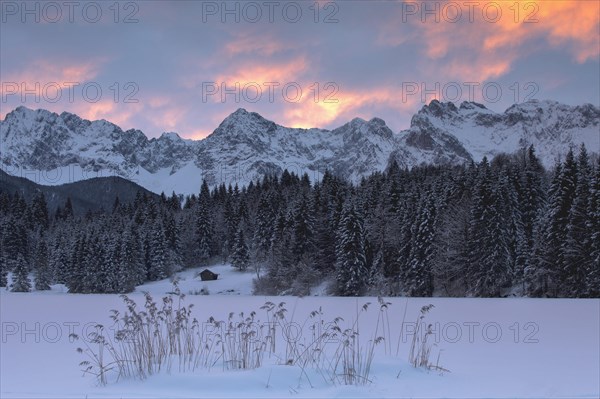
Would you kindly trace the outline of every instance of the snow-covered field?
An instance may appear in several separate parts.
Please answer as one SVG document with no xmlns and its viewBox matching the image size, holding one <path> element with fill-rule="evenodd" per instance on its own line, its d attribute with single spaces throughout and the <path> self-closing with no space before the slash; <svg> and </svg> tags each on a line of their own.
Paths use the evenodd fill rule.
<svg viewBox="0 0 600 399">
<path fill-rule="evenodd" d="M 170 374 L 163 371 L 144 380 L 124 379 L 100 387 L 93 376 L 82 374 L 79 364 L 85 357 L 75 351 L 83 342 L 72 342 L 68 335 L 72 332 L 84 337 L 96 323 L 111 327 L 110 309 L 125 309 L 118 295 L 69 295 L 61 286 L 54 286 L 51 292 L 18 294 L 0 290 L 1 341 L 0 346 L 0 398 L 173 397 L 349 397 L 522 398 L 533 397 L 596 398 L 600 396 L 600 300 L 390 298 L 388 312 L 390 330 L 379 328 L 378 335 L 386 335 L 386 341 L 377 345 L 369 385 L 347 386 L 326 381 L 322 372 L 312 369 L 303 370 L 297 365 L 285 365 L 285 343 L 274 356 L 266 355 L 263 366 L 254 370 L 222 370 L 221 366 L 181 373 L 174 366 Z M 210 295 L 187 295 L 185 302 L 194 304 L 193 316 L 204 322 L 211 316 L 218 320 L 227 320 L 230 312 L 248 314 L 255 310 L 257 320 L 266 321 L 265 311 L 259 308 L 266 302 L 285 303 L 286 317 L 281 326 L 294 326 L 297 343 L 310 343 L 310 313 L 321 308 L 324 320 L 330 321 L 339 316 L 343 318 L 339 325 L 350 327 L 359 314 L 359 335 L 365 345 L 372 338 L 380 311 L 377 298 L 295 297 L 270 297 L 250 296 L 252 273 L 240 273 L 225 265 L 210 268 L 221 275 L 217 281 L 201 282 L 193 276 L 202 269 L 181 272 L 180 288 L 183 293 L 196 292 L 206 287 Z M 435 307 L 427 314 L 425 321 L 432 324 L 432 359 L 451 371 L 443 373 L 414 368 L 407 362 L 414 323 L 422 306 L 432 303 Z M 158 299 L 173 289 L 171 283 L 167 280 L 144 285 L 130 296 L 142 306 L 144 290 Z M 366 302 L 372 303 L 367 312 L 360 310 Z"/>
</svg>

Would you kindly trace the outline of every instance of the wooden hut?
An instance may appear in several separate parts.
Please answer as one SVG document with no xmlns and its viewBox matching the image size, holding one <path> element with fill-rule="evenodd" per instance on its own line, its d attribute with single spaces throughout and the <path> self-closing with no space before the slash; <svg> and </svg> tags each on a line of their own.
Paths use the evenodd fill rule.
<svg viewBox="0 0 600 399">
<path fill-rule="evenodd" d="M 208 269 L 204 269 L 200 274 L 201 280 L 204 281 L 208 281 L 217 280 L 219 275 L 213 272 Z"/>
</svg>

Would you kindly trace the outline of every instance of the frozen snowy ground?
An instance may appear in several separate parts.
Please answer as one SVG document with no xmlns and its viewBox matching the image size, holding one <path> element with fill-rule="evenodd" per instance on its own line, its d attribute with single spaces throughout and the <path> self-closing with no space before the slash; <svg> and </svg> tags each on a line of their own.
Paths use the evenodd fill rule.
<svg viewBox="0 0 600 399">
<path fill-rule="evenodd" d="M 373 384 L 359 387 L 327 384 L 317 371 L 311 371 L 303 377 L 299 367 L 280 365 L 276 358 L 267 360 L 262 368 L 249 371 L 223 371 L 217 367 L 210 370 L 155 375 L 145 380 L 122 380 L 101 388 L 91 376 L 82 376 L 78 363 L 84 358 L 74 350 L 82 343 L 69 341 L 70 331 L 82 335 L 96 322 L 110 327 L 109 309 L 123 309 L 122 300 L 116 295 L 68 295 L 57 285 L 52 292 L 17 294 L 1 290 L 0 295 L 1 340 L 0 345 L 0 398 L 95 398 L 124 397 L 128 398 L 201 397 L 317 397 L 520 398 L 596 398 L 600 396 L 600 300 L 392 298 L 389 313 L 391 327 L 389 343 L 378 345 L 373 368 Z M 304 325 L 310 312 L 321 307 L 326 321 L 341 315 L 349 326 L 365 302 L 373 302 L 368 312 L 361 314 L 360 333 L 366 342 L 372 334 L 379 310 L 376 298 L 292 297 L 269 298 L 249 296 L 252 273 L 237 273 L 226 266 L 210 267 L 222 275 L 216 282 L 199 282 L 192 278 L 201 269 L 184 272 L 181 288 L 184 293 L 207 287 L 211 295 L 187 295 L 186 302 L 195 304 L 194 316 L 203 321 L 211 317 L 226 320 L 229 312 L 257 312 L 257 318 L 265 319 L 259 308 L 268 300 L 286 303 L 288 321 Z M 407 362 L 412 327 L 421 307 L 430 303 L 436 305 L 425 320 L 433 324 L 435 341 L 434 356 L 441 350 L 440 364 L 452 371 L 444 374 L 412 368 Z M 168 280 L 139 287 L 159 297 L 172 289 Z M 140 291 L 130 295 L 140 303 L 144 300 Z M 387 344 L 392 355 L 384 354 Z M 308 336 L 308 331 L 303 331 L 302 339 Z"/>
</svg>

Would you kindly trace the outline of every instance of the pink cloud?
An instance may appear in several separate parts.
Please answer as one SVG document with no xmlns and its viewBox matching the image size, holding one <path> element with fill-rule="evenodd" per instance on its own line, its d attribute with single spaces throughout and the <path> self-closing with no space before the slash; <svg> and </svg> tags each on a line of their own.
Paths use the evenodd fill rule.
<svg viewBox="0 0 600 399">
<path fill-rule="evenodd" d="M 380 29 L 379 45 L 390 46 L 397 46 L 405 43 L 408 39 L 421 41 L 424 46 L 423 54 L 425 59 L 417 58 L 417 61 L 427 67 L 436 76 L 480 82 L 505 75 L 517 60 L 540 48 L 539 41 L 553 47 L 567 45 L 567 50 L 577 62 L 582 63 L 588 60 L 598 59 L 600 55 L 600 3 L 592 1 L 527 1 L 515 2 L 493 2 L 501 10 L 497 21 L 495 10 L 486 9 L 490 2 L 473 2 L 473 19 L 470 23 L 467 8 L 462 9 L 463 15 L 458 22 L 452 23 L 440 12 L 440 22 L 435 22 L 433 16 L 428 16 L 425 23 L 422 15 L 402 15 L 400 6 L 396 8 L 397 13 L 385 22 Z M 406 35 L 402 29 L 408 23 L 417 33 Z M 440 10 L 446 5 L 457 2 L 441 2 Z M 415 2 L 419 7 L 423 7 L 422 3 Z"/>
</svg>

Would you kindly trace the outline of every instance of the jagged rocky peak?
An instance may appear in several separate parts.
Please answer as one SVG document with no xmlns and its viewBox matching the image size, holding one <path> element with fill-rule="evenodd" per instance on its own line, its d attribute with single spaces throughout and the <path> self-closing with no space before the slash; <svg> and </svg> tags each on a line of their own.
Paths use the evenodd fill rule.
<svg viewBox="0 0 600 399">
<path fill-rule="evenodd" d="M 17 122 L 22 123 L 27 125 L 37 121 L 38 122 L 47 119 L 55 119 L 58 115 L 47 110 L 43 109 L 39 109 L 35 110 L 28 108 L 24 106 L 19 106 L 5 116 L 4 122 L 8 123 L 13 122 Z"/>
<path fill-rule="evenodd" d="M 583 128 L 593 126 L 598 126 L 600 122 L 600 108 L 591 104 L 586 104 L 575 106 L 565 104 L 550 100 L 537 100 L 533 99 L 523 103 L 513 105 L 505 110 L 504 115 L 508 122 L 513 124 L 517 122 L 526 121 L 531 124 L 535 123 L 546 126 L 553 125 L 558 129 Z"/>
<path fill-rule="evenodd" d="M 464 101 L 459 105 L 459 110 L 478 110 L 489 111 L 485 105 L 476 102 L 470 101 Z"/>
<path fill-rule="evenodd" d="M 263 133 L 275 130 L 277 126 L 275 123 L 266 119 L 256 112 L 249 112 L 243 108 L 239 108 L 223 120 L 219 126 L 210 136 L 237 135 Z"/>
<path fill-rule="evenodd" d="M 458 108 L 451 102 L 440 102 L 434 99 L 430 103 L 423 106 L 411 119 L 411 128 L 418 128 L 431 127 L 432 123 L 430 122 L 434 119 L 443 121 L 459 117 Z"/>
<path fill-rule="evenodd" d="M 236 123 L 245 122 L 270 122 L 258 113 L 254 112 L 249 112 L 244 108 L 238 108 L 235 112 L 231 113 L 223 122 L 229 122 L 227 123 L 238 122 Z"/>
<path fill-rule="evenodd" d="M 368 122 L 362 118 L 358 117 L 354 117 L 350 122 L 351 125 L 356 126 L 362 126 Z"/>
<path fill-rule="evenodd" d="M 347 134 L 350 132 L 355 135 L 361 135 L 368 136 L 375 135 L 383 138 L 390 139 L 393 137 L 393 132 L 386 124 L 386 123 L 383 119 L 375 117 L 367 121 L 361 118 L 357 117 L 349 122 L 333 130 L 334 133 L 340 133 Z"/>
<path fill-rule="evenodd" d="M 124 132 L 117 126 L 104 120 L 91 122 L 67 112 L 57 114 L 44 110 L 33 110 L 19 106 L 0 121 L 0 166 L 7 165 L 33 171 L 46 171 L 66 166 L 80 170 L 104 170 L 128 178 L 134 172 L 142 185 L 156 192 L 196 192 L 204 177 L 214 184 L 236 182 L 244 184 L 271 171 L 290 167 L 290 159 L 299 171 L 321 170 L 324 165 L 355 181 L 375 171 L 382 170 L 391 156 L 406 168 L 424 163 L 451 164 L 481 160 L 484 155 L 490 159 L 499 152 L 515 152 L 525 143 L 535 145 L 537 154 L 547 167 L 571 147 L 585 143 L 590 152 L 597 152 L 600 147 L 600 108 L 590 104 L 572 106 L 549 101 L 531 101 L 513 106 L 499 114 L 475 102 L 450 103 L 433 100 L 414 115 L 409 129 L 394 134 L 381 118 L 353 119 L 333 130 L 291 128 L 278 125 L 256 113 L 240 108 L 226 117 L 207 139 L 196 141 L 181 138 L 177 133 L 168 132 L 150 140 L 139 130 L 130 129 Z M 158 176 L 178 175 L 171 179 Z"/>
<path fill-rule="evenodd" d="M 387 126 L 386 122 L 382 119 L 377 117 L 375 117 L 369 120 L 368 124 L 370 128 L 370 132 L 387 139 L 391 139 L 393 137 L 393 133 L 391 129 Z"/>
<path fill-rule="evenodd" d="M 553 108 L 562 105 L 556 101 L 548 100 L 531 99 L 524 102 L 511 105 L 506 111 L 508 112 L 509 110 L 514 111 L 514 110 L 527 111 L 536 111 L 541 110 L 545 108 Z"/>
<path fill-rule="evenodd" d="M 454 103 L 450 102 L 441 102 L 435 99 L 428 104 L 423 106 L 419 113 L 429 114 L 438 117 L 443 117 L 444 115 L 455 114 L 459 111 L 458 110 Z"/>
<path fill-rule="evenodd" d="M 382 119 L 377 117 L 373 117 L 368 123 L 371 125 L 376 126 L 386 126 L 386 122 Z"/>
<path fill-rule="evenodd" d="M 596 120 L 600 119 L 600 108 L 596 107 L 589 103 L 588 103 L 581 105 L 576 107 L 576 108 L 582 115 L 584 117 L 588 119 L 594 119 Z"/>
<path fill-rule="evenodd" d="M 36 113 L 50 113 L 49 111 L 42 109 L 34 110 L 29 108 L 25 106 L 19 106 L 7 114 L 7 119 L 10 115 L 10 117 L 17 117 L 17 115 L 24 115 L 22 116 L 30 115 Z"/>
<path fill-rule="evenodd" d="M 544 100 L 532 99 L 525 102 L 511 105 L 510 107 L 505 110 L 504 114 L 510 115 L 515 113 L 526 115 L 533 118 L 538 118 L 543 115 L 567 113 L 580 113 L 585 110 L 589 111 L 594 109 L 598 112 L 599 108 L 589 104 L 585 104 L 581 106 L 572 106 L 551 100 Z M 598 117 L 598 114 L 594 115 L 592 111 L 593 117 Z"/>
<path fill-rule="evenodd" d="M 181 138 L 179 134 L 175 132 L 163 132 L 159 138 L 158 139 L 159 141 L 172 142 L 176 142 L 174 143 L 185 141 L 183 138 Z"/>
</svg>

